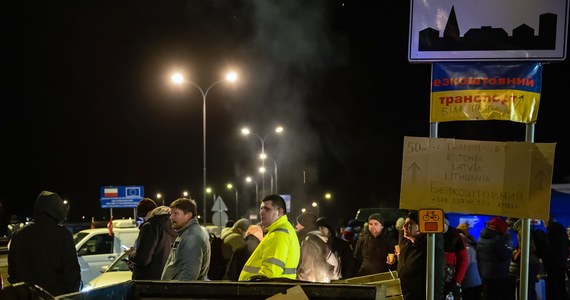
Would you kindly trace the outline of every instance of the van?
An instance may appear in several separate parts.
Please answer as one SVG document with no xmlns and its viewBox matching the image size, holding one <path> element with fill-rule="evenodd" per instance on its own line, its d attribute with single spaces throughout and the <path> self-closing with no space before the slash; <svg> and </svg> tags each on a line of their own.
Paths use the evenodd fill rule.
<svg viewBox="0 0 570 300">
<path fill-rule="evenodd" d="M 86 284 L 101 273 L 101 267 L 109 265 L 126 250 L 134 246 L 139 233 L 136 222 L 131 219 L 127 220 L 113 220 L 113 236 L 109 235 L 109 228 L 98 228 L 81 230 L 74 235 L 74 239 L 78 260 L 81 270 L 81 274 L 82 284 Z"/>
</svg>

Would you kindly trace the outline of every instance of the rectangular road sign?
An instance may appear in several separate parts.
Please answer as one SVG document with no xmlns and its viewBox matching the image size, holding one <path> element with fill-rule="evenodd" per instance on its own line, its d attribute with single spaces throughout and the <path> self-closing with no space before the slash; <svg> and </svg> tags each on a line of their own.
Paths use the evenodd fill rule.
<svg viewBox="0 0 570 300">
<path fill-rule="evenodd" d="M 405 137 L 404 144 L 400 201 L 400 208 L 410 209 L 439 208 L 447 212 L 452 212 L 495 215 L 520 218 L 548 219 L 555 144 L 551 143 L 505 142 L 495 142 L 437 138 Z"/>
<path fill-rule="evenodd" d="M 452 0 L 411 0 L 408 61 L 413 62 L 459 61 L 561 61 L 566 59 L 568 30 L 569 0 L 551 0 L 531 1 L 509 0 L 498 1 L 494 0 L 460 1 Z"/>
<path fill-rule="evenodd" d="M 139 202 L 144 196 L 144 186 L 104 186 L 100 188 L 101 196 L 100 200 L 102 208 L 136 208 Z"/>
</svg>

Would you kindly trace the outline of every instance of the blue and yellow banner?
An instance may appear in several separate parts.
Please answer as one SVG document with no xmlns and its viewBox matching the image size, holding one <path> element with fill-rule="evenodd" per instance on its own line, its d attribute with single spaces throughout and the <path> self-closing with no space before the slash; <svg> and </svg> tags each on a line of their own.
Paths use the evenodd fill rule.
<svg viewBox="0 0 570 300">
<path fill-rule="evenodd" d="M 526 123 L 536 122 L 539 108 L 542 79 L 542 63 L 473 63 L 465 62 L 463 63 L 432 63 L 432 71 L 430 117 L 430 122 L 464 121 L 471 120 L 502 120 Z"/>
</svg>

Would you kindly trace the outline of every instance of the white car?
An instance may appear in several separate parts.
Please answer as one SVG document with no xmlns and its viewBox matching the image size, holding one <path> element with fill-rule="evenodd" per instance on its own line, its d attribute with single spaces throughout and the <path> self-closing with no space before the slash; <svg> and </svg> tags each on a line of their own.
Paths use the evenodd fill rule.
<svg viewBox="0 0 570 300">
<path fill-rule="evenodd" d="M 100 274 L 101 267 L 108 266 L 113 262 L 127 249 L 134 247 L 139 231 L 134 220 L 113 220 L 113 236 L 109 235 L 109 230 L 106 228 L 99 228 L 82 230 L 74 235 L 74 239 L 79 263 L 81 270 L 81 278 L 84 285 Z"/>
<path fill-rule="evenodd" d="M 128 256 L 126 252 L 125 252 L 120 256 L 110 265 L 101 267 L 102 274 L 96 277 L 83 287 L 82 291 L 88 291 L 92 289 L 124 282 L 128 281 L 132 279 L 132 273 L 128 266 L 127 262 Z"/>
</svg>

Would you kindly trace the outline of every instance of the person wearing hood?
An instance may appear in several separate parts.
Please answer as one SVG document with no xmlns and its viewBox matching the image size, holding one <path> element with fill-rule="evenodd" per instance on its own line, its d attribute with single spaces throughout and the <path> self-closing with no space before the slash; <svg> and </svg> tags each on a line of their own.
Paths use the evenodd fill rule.
<svg viewBox="0 0 570 300">
<path fill-rule="evenodd" d="M 71 231 L 60 224 L 66 219 L 67 209 L 62 199 L 58 194 L 47 191 L 42 191 L 34 202 L 34 222 L 21 228 L 12 238 L 8 258 L 8 281 L 13 285 L 20 282 L 37 285 L 49 292 L 52 296 L 56 296 L 79 291 L 81 281 L 80 268 Z"/>
<path fill-rule="evenodd" d="M 153 200 L 148 198 L 143 198 L 138 204 L 136 209 L 137 217 L 143 218 L 144 222 L 139 227 L 139 234 L 136 243 L 136 248 L 131 248 L 128 258 L 133 272 L 132 277 L 133 280 L 160 280 L 164 266 L 169 255 L 171 246 L 176 238 L 177 234 L 173 228 L 169 219 L 171 210 L 168 206 L 157 206 Z"/>
<path fill-rule="evenodd" d="M 513 296 L 508 288 L 509 284 L 509 269 L 513 248 L 513 240 L 509 232 L 508 224 L 501 217 L 494 217 L 487 223 L 487 227 L 482 229 L 477 243 L 476 252 L 476 256 L 478 267 L 482 281 L 482 299 L 509 299 Z"/>
<path fill-rule="evenodd" d="M 240 273 L 244 266 L 246 262 L 257 247 L 264 238 L 262 226 L 255 224 L 249 226 L 246 232 L 246 235 L 244 239 L 244 244 L 235 250 L 228 264 L 228 269 L 227 274 L 229 279 L 233 281 L 238 281 Z"/>
</svg>

